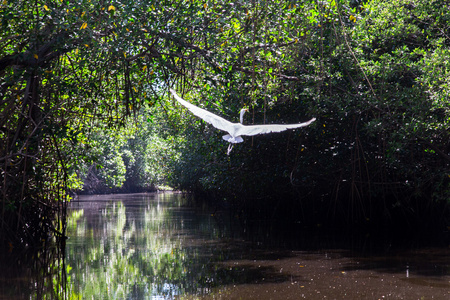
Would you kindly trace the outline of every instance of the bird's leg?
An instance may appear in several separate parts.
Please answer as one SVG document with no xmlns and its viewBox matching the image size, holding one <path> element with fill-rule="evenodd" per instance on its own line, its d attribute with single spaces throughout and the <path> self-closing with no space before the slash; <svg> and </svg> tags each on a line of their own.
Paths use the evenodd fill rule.
<svg viewBox="0 0 450 300">
<path fill-rule="evenodd" d="M 233 144 L 230 143 L 228 147 L 227 154 L 228 155 L 230 155 L 230 153 L 233 147 Z"/>
</svg>

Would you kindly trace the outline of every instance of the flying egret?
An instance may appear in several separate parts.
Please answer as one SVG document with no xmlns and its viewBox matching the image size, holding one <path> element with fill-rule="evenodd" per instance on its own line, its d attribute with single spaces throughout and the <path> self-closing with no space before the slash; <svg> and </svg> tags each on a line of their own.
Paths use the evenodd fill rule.
<svg viewBox="0 0 450 300">
<path fill-rule="evenodd" d="M 227 152 L 228 156 L 233 148 L 233 144 L 243 142 L 243 138 L 240 136 L 252 136 L 260 134 L 265 134 L 273 132 L 280 132 L 289 129 L 293 129 L 307 126 L 316 120 L 315 118 L 303 123 L 293 124 L 275 124 L 253 125 L 243 125 L 243 117 L 247 109 L 242 109 L 240 112 L 240 123 L 233 123 L 221 117 L 196 106 L 186 101 L 176 94 L 176 93 L 173 89 L 169 89 L 170 91 L 178 102 L 187 108 L 195 115 L 199 117 L 208 123 L 212 124 L 216 128 L 227 132 L 229 133 L 222 138 L 230 143 Z"/>
</svg>

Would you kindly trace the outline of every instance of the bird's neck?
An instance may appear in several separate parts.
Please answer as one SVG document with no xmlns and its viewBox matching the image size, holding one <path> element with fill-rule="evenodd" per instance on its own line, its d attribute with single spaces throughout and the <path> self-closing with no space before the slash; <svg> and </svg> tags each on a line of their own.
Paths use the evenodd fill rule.
<svg viewBox="0 0 450 300">
<path fill-rule="evenodd" d="M 241 110 L 240 115 L 240 123 L 243 124 L 243 118 L 246 111 L 245 110 Z"/>
</svg>

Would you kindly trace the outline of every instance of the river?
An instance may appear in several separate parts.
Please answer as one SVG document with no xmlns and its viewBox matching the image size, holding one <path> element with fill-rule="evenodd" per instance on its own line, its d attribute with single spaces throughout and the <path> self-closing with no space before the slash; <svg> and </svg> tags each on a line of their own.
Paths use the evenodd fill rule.
<svg viewBox="0 0 450 300">
<path fill-rule="evenodd" d="M 71 299 L 294 299 L 450 299 L 450 248 L 446 247 L 431 247 L 411 244 L 406 247 L 394 247 L 387 241 L 373 240 L 370 236 L 356 237 L 345 235 L 318 234 L 315 229 L 298 231 L 294 228 L 282 231 L 242 221 L 239 217 L 228 212 L 205 208 L 193 208 L 182 194 L 174 193 L 80 196 L 69 205 L 64 264 L 58 264 L 64 279 L 62 298 Z M 21 293 L 19 298 L 38 299 L 36 288 L 31 288 L 28 294 Z M 9 290 L 9 299 L 15 299 Z"/>
</svg>

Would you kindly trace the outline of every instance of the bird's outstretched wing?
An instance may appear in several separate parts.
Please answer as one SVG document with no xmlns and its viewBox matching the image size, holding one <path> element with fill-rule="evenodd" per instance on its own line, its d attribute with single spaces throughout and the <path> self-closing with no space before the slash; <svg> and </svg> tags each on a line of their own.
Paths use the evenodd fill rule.
<svg viewBox="0 0 450 300">
<path fill-rule="evenodd" d="M 252 136 L 260 134 L 265 134 L 273 132 L 279 132 L 284 131 L 288 129 L 293 129 L 307 126 L 309 125 L 317 119 L 313 118 L 312 119 L 308 121 L 303 123 L 293 124 L 276 124 L 256 125 L 240 126 L 236 133 L 236 135 L 243 136 L 241 135 Z"/>
<path fill-rule="evenodd" d="M 199 117 L 205 121 L 211 124 L 215 127 L 221 130 L 229 132 L 231 136 L 236 137 L 245 135 L 248 136 L 252 136 L 260 134 L 265 134 L 273 132 L 279 132 L 284 131 L 288 129 L 293 129 L 308 126 L 317 119 L 313 118 L 305 123 L 293 124 L 277 124 L 255 125 L 250 125 L 246 126 L 239 123 L 234 123 L 230 122 L 225 119 L 205 110 L 194 105 L 186 101 L 176 94 L 174 90 L 170 89 L 170 91 L 173 95 L 177 101 L 187 108 L 195 115 Z"/>
<path fill-rule="evenodd" d="M 233 128 L 234 123 L 227 121 L 227 120 L 208 111 L 198 107 L 186 101 L 179 96 L 178 96 L 174 90 L 170 89 L 169 88 L 170 91 L 178 102 L 187 108 L 195 115 L 199 117 L 208 123 L 212 124 L 215 127 L 221 130 L 229 132 L 230 128 Z"/>
</svg>

